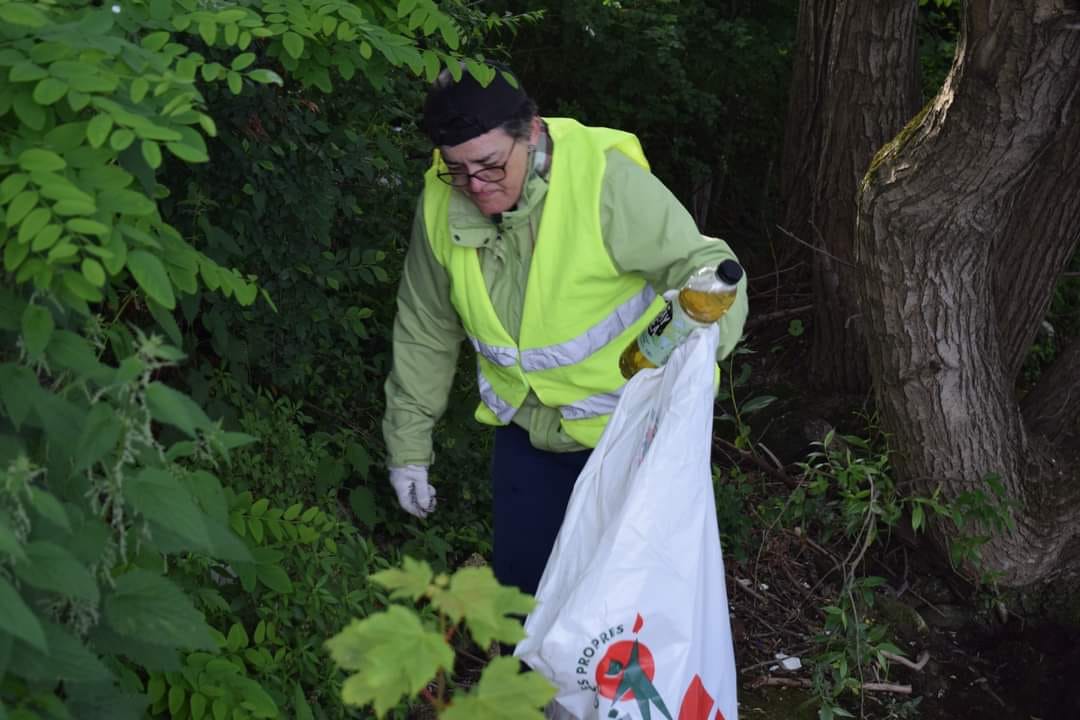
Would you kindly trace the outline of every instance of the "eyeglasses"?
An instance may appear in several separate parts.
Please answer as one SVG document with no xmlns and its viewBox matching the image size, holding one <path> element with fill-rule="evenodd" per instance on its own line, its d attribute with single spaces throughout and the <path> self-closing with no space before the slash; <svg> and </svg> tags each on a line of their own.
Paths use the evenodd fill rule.
<svg viewBox="0 0 1080 720">
<path fill-rule="evenodd" d="M 473 178 L 486 183 L 499 182 L 506 177 L 506 169 L 518 140 L 514 140 L 506 156 L 506 160 L 500 165 L 484 167 L 472 173 L 460 171 L 455 172 L 447 171 L 437 173 L 437 177 L 443 182 L 457 188 L 466 187 Z"/>
</svg>

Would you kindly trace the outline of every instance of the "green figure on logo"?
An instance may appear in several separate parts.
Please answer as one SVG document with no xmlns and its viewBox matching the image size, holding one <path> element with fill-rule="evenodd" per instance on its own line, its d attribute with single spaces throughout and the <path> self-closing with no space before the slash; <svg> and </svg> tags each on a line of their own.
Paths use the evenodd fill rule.
<svg viewBox="0 0 1080 720">
<path fill-rule="evenodd" d="M 622 676 L 617 686 L 613 700 L 613 705 L 621 700 L 625 695 L 632 694 L 638 705 L 642 720 L 651 720 L 651 705 L 654 704 L 666 720 L 673 720 L 658 692 L 639 662 L 639 641 L 635 639 L 632 646 L 629 658 L 625 667 L 617 660 L 612 660 L 606 673 L 609 677 Z M 609 713 L 609 717 L 617 717 L 617 711 L 613 708 Z"/>
</svg>

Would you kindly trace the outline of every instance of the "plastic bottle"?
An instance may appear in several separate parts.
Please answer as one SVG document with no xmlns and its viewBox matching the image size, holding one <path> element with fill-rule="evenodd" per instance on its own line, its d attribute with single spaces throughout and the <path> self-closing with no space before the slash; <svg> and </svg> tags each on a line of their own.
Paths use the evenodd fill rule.
<svg viewBox="0 0 1080 720">
<path fill-rule="evenodd" d="M 743 275 L 743 270 L 739 263 L 733 260 L 725 260 L 716 267 L 704 267 L 695 272 L 678 294 L 678 302 L 668 301 L 666 306 L 624 351 L 620 357 L 619 366 L 624 377 L 628 379 L 641 369 L 660 367 L 665 363 L 675 348 L 685 340 L 693 330 L 710 325 L 724 315 L 735 301 L 737 284 Z"/>
</svg>

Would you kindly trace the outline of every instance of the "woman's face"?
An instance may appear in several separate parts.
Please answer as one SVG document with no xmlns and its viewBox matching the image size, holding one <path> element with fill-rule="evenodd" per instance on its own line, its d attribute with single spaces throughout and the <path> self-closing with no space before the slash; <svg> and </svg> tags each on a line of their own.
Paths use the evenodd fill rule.
<svg viewBox="0 0 1080 720">
<path fill-rule="evenodd" d="M 515 140 L 500 127 L 458 145 L 439 148 L 442 158 L 449 172 L 457 176 L 454 186 L 467 196 L 482 213 L 489 216 L 505 212 L 514 207 L 520 198 L 528 175 L 528 145 L 535 143 L 538 138 L 539 122 L 534 122 L 529 141 Z M 494 180 L 483 180 L 485 176 L 498 176 L 498 168 L 506 172 L 502 178 Z"/>
</svg>

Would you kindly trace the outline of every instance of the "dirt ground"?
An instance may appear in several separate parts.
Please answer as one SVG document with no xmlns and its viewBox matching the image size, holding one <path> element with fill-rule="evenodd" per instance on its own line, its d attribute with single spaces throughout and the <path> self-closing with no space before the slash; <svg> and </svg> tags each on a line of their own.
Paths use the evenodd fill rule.
<svg viewBox="0 0 1080 720">
<path fill-rule="evenodd" d="M 898 635 L 896 643 L 914 668 L 895 660 L 886 672 L 862 678 L 881 687 L 858 698 L 849 694 L 844 705 L 866 718 L 916 718 L 924 720 L 979 718 L 1015 718 L 1021 720 L 1075 720 L 1080 717 L 1080 633 L 1052 624 L 1038 626 L 1010 611 L 981 610 L 939 578 L 908 559 L 906 578 L 879 564 L 876 569 L 889 579 L 878 591 L 870 623 L 887 623 Z M 754 720 L 817 719 L 818 702 L 807 687 L 811 678 L 806 662 L 800 671 L 784 672 L 775 657 L 778 653 L 805 658 L 822 626 L 819 608 L 831 603 L 829 580 L 822 581 L 814 555 L 823 554 L 801 538 L 785 536 L 769 544 L 763 556 L 752 563 L 728 563 L 730 602 L 740 680 L 740 710 L 742 718 Z M 899 548 L 886 557 L 900 563 L 905 550 Z"/>
</svg>

